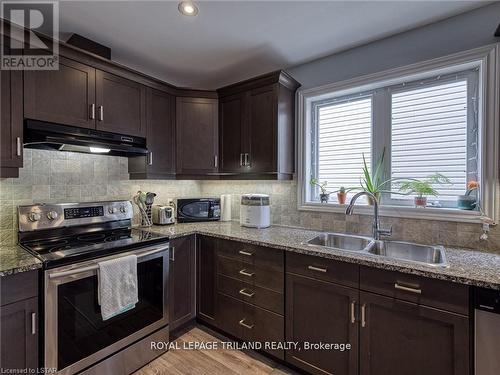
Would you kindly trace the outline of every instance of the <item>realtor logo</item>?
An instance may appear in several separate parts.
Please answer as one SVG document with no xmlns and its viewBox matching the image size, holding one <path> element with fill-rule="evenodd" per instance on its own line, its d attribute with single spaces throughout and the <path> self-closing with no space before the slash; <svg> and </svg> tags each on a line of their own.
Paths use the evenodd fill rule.
<svg viewBox="0 0 500 375">
<path fill-rule="evenodd" d="M 0 17 L 7 22 L 2 22 L 1 58 L 0 65 L 1 69 L 12 70 L 58 70 L 59 36 L 59 10 L 57 1 L 2 1 Z M 41 33 L 49 38 L 40 38 Z"/>
</svg>

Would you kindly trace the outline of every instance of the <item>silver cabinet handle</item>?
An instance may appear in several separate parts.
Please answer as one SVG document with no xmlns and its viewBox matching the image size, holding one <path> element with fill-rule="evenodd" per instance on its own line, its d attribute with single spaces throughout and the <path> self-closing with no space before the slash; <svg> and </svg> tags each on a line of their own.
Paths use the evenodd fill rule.
<svg viewBox="0 0 500 375">
<path fill-rule="evenodd" d="M 36 335 L 36 313 L 34 312 L 32 313 L 31 314 L 31 333 L 32 335 Z"/>
<path fill-rule="evenodd" d="M 99 115 L 98 119 L 99 121 L 103 121 L 103 107 L 102 105 L 98 107 L 98 117 Z"/>
<path fill-rule="evenodd" d="M 20 137 L 16 137 L 16 154 L 19 158 L 21 156 L 22 150 L 22 144 L 21 139 Z"/>
<path fill-rule="evenodd" d="M 245 288 L 244 288 L 240 290 L 239 289 L 239 294 L 240 294 L 247 297 L 252 298 L 255 294 L 255 292 L 251 291 L 252 292 L 247 292 Z"/>
<path fill-rule="evenodd" d="M 243 153 L 240 153 L 240 167 L 243 166 Z"/>
<path fill-rule="evenodd" d="M 148 165 L 151 166 L 153 165 L 153 153 L 151 150 L 148 155 Z"/>
<path fill-rule="evenodd" d="M 363 329 L 366 325 L 366 304 L 363 304 L 361 307 L 361 327 L 363 327 Z"/>
<path fill-rule="evenodd" d="M 316 271 L 320 272 L 325 273 L 327 272 L 327 268 L 323 268 L 312 266 L 309 265 L 308 268 L 310 270 Z"/>
<path fill-rule="evenodd" d="M 217 168 L 218 166 L 218 156 L 216 155 L 214 155 L 214 167 Z"/>
<path fill-rule="evenodd" d="M 90 105 L 90 119 L 93 119 L 91 120 L 95 119 L 95 103 L 94 103 Z"/>
<path fill-rule="evenodd" d="M 244 165 L 246 166 L 250 166 L 249 159 L 249 155 L 250 154 L 246 153 L 244 155 Z"/>
<path fill-rule="evenodd" d="M 405 286 L 406 285 L 402 285 L 398 282 L 397 281 L 394 285 L 394 288 L 400 290 L 417 294 L 421 294 L 422 292 L 418 285 L 414 284 Z"/>
<path fill-rule="evenodd" d="M 171 260 L 173 262 L 175 262 L 175 247 L 170 247 L 171 253 L 170 261 Z"/>
<path fill-rule="evenodd" d="M 253 256 L 253 253 L 241 250 L 237 252 L 239 253 L 239 254 L 247 256 Z"/>
<path fill-rule="evenodd" d="M 254 325 L 254 324 L 249 325 L 245 323 L 245 319 L 243 319 L 239 321 L 239 325 L 240 325 L 248 329 L 253 329 Z"/>
<path fill-rule="evenodd" d="M 351 303 L 351 323 L 353 323 L 353 325 L 356 321 L 355 311 L 356 305 L 356 301 L 353 300 Z"/>
<path fill-rule="evenodd" d="M 253 277 L 254 275 L 254 273 L 250 273 L 248 272 L 244 269 L 242 270 L 241 271 L 240 269 L 239 274 L 249 277 Z"/>
</svg>

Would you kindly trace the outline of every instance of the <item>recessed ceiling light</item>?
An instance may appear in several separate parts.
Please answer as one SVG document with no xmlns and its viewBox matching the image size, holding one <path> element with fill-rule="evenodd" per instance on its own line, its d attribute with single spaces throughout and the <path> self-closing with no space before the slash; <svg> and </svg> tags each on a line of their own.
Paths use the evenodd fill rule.
<svg viewBox="0 0 500 375">
<path fill-rule="evenodd" d="M 188 16 L 196 16 L 198 13 L 198 7 L 191 1 L 183 1 L 179 3 L 178 8 L 181 14 Z"/>
</svg>

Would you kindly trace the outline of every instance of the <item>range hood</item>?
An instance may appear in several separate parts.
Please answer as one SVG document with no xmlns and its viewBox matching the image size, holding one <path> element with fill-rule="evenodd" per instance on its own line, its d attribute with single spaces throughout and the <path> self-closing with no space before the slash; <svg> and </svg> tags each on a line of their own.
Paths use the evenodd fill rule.
<svg viewBox="0 0 500 375">
<path fill-rule="evenodd" d="M 139 137 L 119 134 L 90 129 L 81 128 L 33 120 L 26 120 L 24 126 L 24 147 L 38 149 L 92 153 L 97 153 L 116 156 L 138 156 L 145 155 L 149 152 L 146 147 L 146 139 Z"/>
</svg>

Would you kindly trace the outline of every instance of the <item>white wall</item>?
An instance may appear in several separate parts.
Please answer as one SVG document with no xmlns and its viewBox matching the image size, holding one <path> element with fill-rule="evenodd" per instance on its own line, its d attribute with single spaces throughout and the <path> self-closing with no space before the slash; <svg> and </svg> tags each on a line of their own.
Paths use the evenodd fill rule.
<svg viewBox="0 0 500 375">
<path fill-rule="evenodd" d="M 500 42 L 500 38 L 493 36 L 500 22 L 500 1 L 487 6 L 425 26 L 323 58 L 304 64 L 286 69 L 290 74 L 301 83 L 303 88 L 309 88 L 352 78 L 439 57 L 493 43 Z"/>
</svg>

